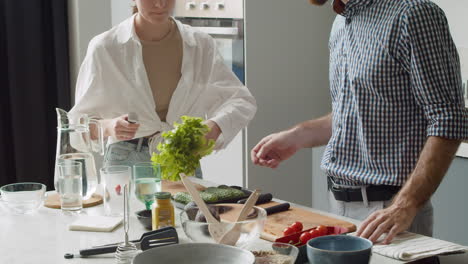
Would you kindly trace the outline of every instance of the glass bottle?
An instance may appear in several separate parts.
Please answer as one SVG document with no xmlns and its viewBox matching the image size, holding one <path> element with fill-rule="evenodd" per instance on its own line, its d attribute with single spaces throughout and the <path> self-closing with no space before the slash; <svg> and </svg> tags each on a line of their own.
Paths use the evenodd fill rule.
<svg viewBox="0 0 468 264">
<path fill-rule="evenodd" d="M 155 195 L 156 201 L 153 205 L 152 212 L 152 229 L 155 230 L 165 227 L 170 226 L 175 226 L 174 206 L 171 201 L 171 193 L 167 192 L 157 192 Z"/>
</svg>

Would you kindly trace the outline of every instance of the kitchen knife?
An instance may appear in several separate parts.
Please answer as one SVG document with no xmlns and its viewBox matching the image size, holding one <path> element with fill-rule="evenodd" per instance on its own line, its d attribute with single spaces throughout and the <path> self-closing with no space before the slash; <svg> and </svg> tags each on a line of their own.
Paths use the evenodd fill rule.
<svg viewBox="0 0 468 264">
<path fill-rule="evenodd" d="M 290 204 L 288 203 L 282 203 L 271 207 L 265 208 L 264 208 L 267 213 L 267 215 L 269 215 L 285 211 L 289 210 L 290 206 Z"/>
</svg>

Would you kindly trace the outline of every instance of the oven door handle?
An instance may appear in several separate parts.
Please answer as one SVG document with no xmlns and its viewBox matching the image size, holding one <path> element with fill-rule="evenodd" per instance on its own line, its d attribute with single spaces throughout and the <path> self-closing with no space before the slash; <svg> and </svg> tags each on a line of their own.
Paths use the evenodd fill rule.
<svg viewBox="0 0 468 264">
<path fill-rule="evenodd" d="M 220 35 L 233 36 L 237 36 L 239 32 L 239 29 L 235 27 L 192 27 L 202 32 L 212 35 Z"/>
</svg>

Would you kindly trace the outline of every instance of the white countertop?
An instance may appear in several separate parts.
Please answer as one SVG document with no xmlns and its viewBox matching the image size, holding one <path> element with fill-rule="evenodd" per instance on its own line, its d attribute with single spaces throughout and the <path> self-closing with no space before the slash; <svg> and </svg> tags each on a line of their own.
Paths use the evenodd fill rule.
<svg viewBox="0 0 468 264">
<path fill-rule="evenodd" d="M 68 224 L 74 221 L 79 216 L 73 215 L 66 215 L 59 210 L 42 207 L 38 212 L 32 215 L 14 215 L 9 213 L 4 206 L 0 204 L 0 263 L 17 264 L 53 264 L 57 263 L 72 264 L 98 264 L 115 263 L 113 255 L 109 254 L 91 258 L 84 258 L 64 259 L 64 253 L 78 254 L 78 250 L 94 246 L 122 241 L 124 236 L 122 225 L 112 232 L 91 232 L 69 231 Z M 130 227 L 130 239 L 138 239 L 145 231 L 132 212 Z M 468 254 L 463 255 L 442 257 L 442 264 L 463 263 L 468 263 Z M 397 261 L 374 254 L 370 264 L 397 264 L 402 262 Z M 81 214 L 94 215 L 103 215 L 103 205 L 84 209 Z M 190 242 L 183 232 L 177 216 L 176 222 L 180 243 L 186 243 Z M 131 212 L 144 209 L 144 205 L 132 196 L 131 203 Z M 330 215 L 330 214 L 312 209 L 298 206 L 312 211 Z M 337 217 L 358 224 L 358 222 L 347 218 Z M 260 239 L 255 243 L 269 243 Z M 201 183 L 206 185 L 206 181 Z"/>
</svg>

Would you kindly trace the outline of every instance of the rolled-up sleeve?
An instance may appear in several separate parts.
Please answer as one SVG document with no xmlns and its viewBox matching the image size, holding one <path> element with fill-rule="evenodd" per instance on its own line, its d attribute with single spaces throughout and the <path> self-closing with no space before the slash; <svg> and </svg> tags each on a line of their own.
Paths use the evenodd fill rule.
<svg viewBox="0 0 468 264">
<path fill-rule="evenodd" d="M 410 54 L 410 61 L 406 62 L 411 75 L 412 89 L 418 103 L 422 108 L 425 114 L 427 122 L 427 136 L 436 136 L 451 139 L 468 139 L 468 112 L 465 105 L 463 96 L 460 63 L 456 47 L 451 37 L 446 17 L 442 10 L 433 3 L 428 2 L 417 4 L 411 8 L 404 17 L 406 21 L 404 31 L 406 38 L 404 47 Z"/>
</svg>

